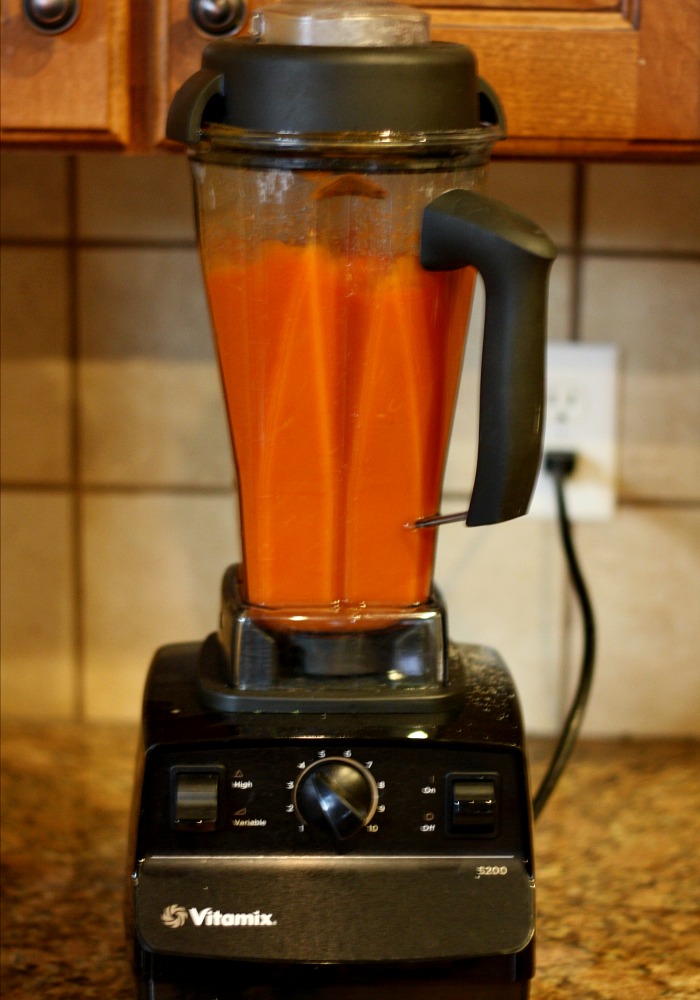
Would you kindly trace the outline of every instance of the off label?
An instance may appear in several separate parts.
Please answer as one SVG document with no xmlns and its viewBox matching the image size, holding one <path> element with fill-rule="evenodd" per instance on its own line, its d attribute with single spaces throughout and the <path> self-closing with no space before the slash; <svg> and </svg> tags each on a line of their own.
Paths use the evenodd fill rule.
<svg viewBox="0 0 700 1000">
<path fill-rule="evenodd" d="M 435 833 L 437 826 L 435 820 L 435 813 L 432 809 L 425 812 L 422 817 L 423 822 L 419 826 L 419 831 L 424 834 L 430 834 Z M 431 774 L 427 783 L 421 787 L 421 794 L 425 796 L 430 797 L 437 795 L 437 787 L 435 781 L 435 775 Z"/>
</svg>

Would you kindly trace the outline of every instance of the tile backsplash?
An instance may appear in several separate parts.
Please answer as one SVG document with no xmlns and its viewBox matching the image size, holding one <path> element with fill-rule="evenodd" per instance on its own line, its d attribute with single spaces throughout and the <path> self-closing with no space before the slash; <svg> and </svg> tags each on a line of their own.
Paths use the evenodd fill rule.
<svg viewBox="0 0 700 1000">
<path fill-rule="evenodd" d="M 188 172 L 184 158 L 3 152 L 2 179 L 2 708 L 8 716 L 135 720 L 149 659 L 158 645 L 203 637 L 216 626 L 219 582 L 223 569 L 240 555 L 230 447 L 197 256 Z M 700 711 L 700 381 L 700 167 L 696 165 L 528 163 L 494 163 L 487 191 L 540 221 L 560 248 L 550 290 L 550 338 L 616 343 L 620 356 L 618 507 L 612 522 L 576 526 L 576 538 L 599 618 L 598 674 L 586 726 L 588 734 L 697 734 Z M 442 528 L 435 576 L 447 599 L 452 636 L 498 647 L 514 673 L 531 733 L 550 733 L 558 729 L 577 667 L 581 639 L 554 523 L 525 520 L 469 531 L 456 525 Z M 445 509 L 463 509 L 473 466 L 481 296 L 477 296 L 446 478 Z"/>
</svg>

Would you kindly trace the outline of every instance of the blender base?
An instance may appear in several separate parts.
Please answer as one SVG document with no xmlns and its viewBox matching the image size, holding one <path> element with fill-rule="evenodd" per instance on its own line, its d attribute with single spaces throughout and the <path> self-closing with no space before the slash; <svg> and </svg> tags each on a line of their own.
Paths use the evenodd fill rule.
<svg viewBox="0 0 700 1000">
<path fill-rule="evenodd" d="M 408 965 L 398 969 L 344 966 L 314 966 L 290 969 L 284 964 L 238 964 L 234 970 L 229 962 L 212 962 L 209 967 L 200 961 L 181 959 L 147 960 L 148 974 L 139 981 L 138 1000 L 427 1000 L 526 1000 L 529 996 L 529 979 L 533 973 L 533 949 L 529 948 L 516 957 L 495 956 L 489 959 L 439 965 Z"/>
<path fill-rule="evenodd" d="M 368 1000 L 391 997 L 403 1000 L 514 1000 L 528 997 L 534 962 L 534 895 L 530 800 L 521 720 L 513 682 L 494 651 L 478 646 L 450 646 L 450 668 L 462 697 L 432 710 L 279 713 L 215 711 L 201 701 L 199 677 L 202 643 L 167 646 L 157 652 L 146 684 L 140 776 L 135 789 L 127 915 L 139 1000 Z M 300 781 L 323 760 L 347 763 L 370 778 L 377 795 L 372 820 L 352 836 L 337 841 L 300 816 L 296 795 Z M 476 788 L 475 802 L 464 795 L 463 787 Z"/>
</svg>

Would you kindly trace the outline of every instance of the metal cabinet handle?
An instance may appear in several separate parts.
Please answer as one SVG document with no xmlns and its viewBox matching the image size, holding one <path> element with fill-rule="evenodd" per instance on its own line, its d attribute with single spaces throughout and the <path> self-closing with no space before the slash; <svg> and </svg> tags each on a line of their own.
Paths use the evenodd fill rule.
<svg viewBox="0 0 700 1000">
<path fill-rule="evenodd" d="M 245 20 L 246 8 L 244 0 L 190 0 L 190 15 L 196 27 L 207 35 L 216 36 L 234 33 L 242 27 Z"/>
<path fill-rule="evenodd" d="M 33 29 L 45 34 L 55 34 L 65 31 L 74 24 L 80 13 L 80 0 L 23 0 L 23 12 Z"/>
</svg>

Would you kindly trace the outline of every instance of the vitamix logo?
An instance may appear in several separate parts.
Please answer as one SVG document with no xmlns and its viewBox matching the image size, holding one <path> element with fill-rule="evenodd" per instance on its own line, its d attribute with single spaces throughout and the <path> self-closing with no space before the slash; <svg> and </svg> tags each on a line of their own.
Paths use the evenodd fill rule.
<svg viewBox="0 0 700 1000">
<path fill-rule="evenodd" d="M 270 913 L 264 913 L 258 910 L 246 913 L 227 913 L 207 907 L 200 910 L 194 907 L 186 908 L 178 904 L 173 904 L 166 907 L 161 914 L 161 920 L 164 925 L 173 929 L 182 928 L 189 918 L 195 927 L 233 927 L 248 926 L 253 927 L 276 926 L 277 922 Z"/>
<path fill-rule="evenodd" d="M 161 920 L 166 927 L 177 928 L 182 927 L 188 918 L 188 911 L 182 906 L 174 904 L 165 908 L 161 915 Z"/>
</svg>

